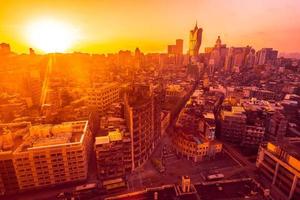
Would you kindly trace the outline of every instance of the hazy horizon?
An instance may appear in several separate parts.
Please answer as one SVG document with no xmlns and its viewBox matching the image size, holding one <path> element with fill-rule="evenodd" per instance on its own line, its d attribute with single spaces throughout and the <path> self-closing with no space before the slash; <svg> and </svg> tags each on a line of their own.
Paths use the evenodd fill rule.
<svg viewBox="0 0 300 200">
<path fill-rule="evenodd" d="M 299 53 L 300 35 L 300 14 L 297 10 L 300 5 L 299 1 L 264 0 L 244 1 L 233 0 L 225 1 L 212 0 L 164 1 L 122 1 L 118 0 L 110 1 L 83 1 L 40 1 L 30 0 L 23 2 L 13 0 L 11 1 L 2 1 L 0 11 L 0 18 L 3 19 L 0 28 L 0 41 L 10 44 L 13 51 L 19 53 L 27 53 L 29 47 L 33 47 L 37 52 L 42 52 L 31 43 L 28 38 L 28 25 L 44 19 L 54 20 L 64 23 L 76 30 L 76 39 L 66 52 L 109 53 L 116 52 L 120 50 L 134 50 L 137 46 L 144 52 L 166 52 L 168 44 L 173 44 L 177 38 L 184 39 L 184 53 L 188 50 L 188 33 L 194 26 L 197 20 L 198 26 L 203 28 L 203 43 L 199 52 L 203 52 L 205 47 L 210 47 L 214 45 L 218 35 L 227 46 L 244 46 L 249 45 L 256 49 L 271 47 L 285 53 Z"/>
</svg>

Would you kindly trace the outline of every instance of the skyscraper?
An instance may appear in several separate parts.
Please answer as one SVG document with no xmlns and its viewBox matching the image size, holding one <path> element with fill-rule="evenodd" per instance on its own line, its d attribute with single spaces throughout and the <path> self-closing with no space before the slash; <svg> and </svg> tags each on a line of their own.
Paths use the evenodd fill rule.
<svg viewBox="0 0 300 200">
<path fill-rule="evenodd" d="M 259 65 L 270 64 L 274 64 L 277 58 L 278 52 L 277 50 L 273 50 L 273 48 L 262 48 L 261 50 L 257 52 L 257 64 Z"/>
<path fill-rule="evenodd" d="M 176 42 L 176 52 L 178 55 L 182 55 L 183 53 L 183 40 L 181 39 L 177 39 Z"/>
<path fill-rule="evenodd" d="M 176 44 L 174 45 L 168 45 L 168 53 L 169 63 L 172 63 L 177 65 L 181 65 L 183 62 L 183 40 L 181 39 L 176 39 Z"/>
<path fill-rule="evenodd" d="M 189 55 L 192 56 L 197 56 L 201 45 L 202 39 L 202 33 L 203 29 L 197 27 L 197 22 L 193 30 L 190 31 L 189 48 Z"/>
<path fill-rule="evenodd" d="M 249 53 L 251 51 L 251 47 L 247 46 L 245 47 L 233 47 L 229 48 L 225 61 L 224 67 L 225 71 L 240 71 L 243 66 L 244 66 L 246 61 L 246 57 Z"/>
</svg>

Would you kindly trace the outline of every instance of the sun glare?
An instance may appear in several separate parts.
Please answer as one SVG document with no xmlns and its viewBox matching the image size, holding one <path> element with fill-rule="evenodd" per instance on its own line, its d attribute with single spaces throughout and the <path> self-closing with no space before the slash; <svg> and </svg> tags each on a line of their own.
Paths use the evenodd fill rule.
<svg viewBox="0 0 300 200">
<path fill-rule="evenodd" d="M 47 53 L 56 52 L 63 52 L 70 48 L 71 46 L 75 41 L 77 37 L 77 34 L 74 28 L 73 28 L 67 24 L 65 24 L 62 22 L 50 20 L 43 20 L 32 23 L 28 28 L 28 36 L 30 44 L 35 48 L 39 49 Z"/>
</svg>

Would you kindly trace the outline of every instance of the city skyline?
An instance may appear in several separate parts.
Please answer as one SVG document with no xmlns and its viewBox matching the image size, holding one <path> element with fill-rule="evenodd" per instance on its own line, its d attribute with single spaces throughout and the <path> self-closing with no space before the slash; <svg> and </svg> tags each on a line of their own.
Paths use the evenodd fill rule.
<svg viewBox="0 0 300 200">
<path fill-rule="evenodd" d="M 264 200 L 295 200 L 300 198 L 300 14 L 297 10 L 300 6 L 300 2 L 276 0 L 209 0 L 150 0 L 103 0 L 99 1 L 39 0 L 15 1 L 0 0 L 0 199 L 11 200 L 134 200 L 239 200 L 251 199 Z"/>
<path fill-rule="evenodd" d="M 66 25 L 75 30 L 76 37 L 67 52 L 78 51 L 92 53 L 107 53 L 116 52 L 121 49 L 134 50 L 137 46 L 144 52 L 165 52 L 167 44 L 178 37 L 184 40 L 184 54 L 188 49 L 188 36 L 185 31 L 189 29 L 198 21 L 198 26 L 203 27 L 203 43 L 199 51 L 204 53 L 204 48 L 214 45 L 218 34 L 228 46 L 244 46 L 249 45 L 256 49 L 267 47 L 274 47 L 281 52 L 290 53 L 300 52 L 298 45 L 300 41 L 299 31 L 300 18 L 297 10 L 300 2 L 292 1 L 285 2 L 265 0 L 255 2 L 251 1 L 241 3 L 235 0 L 223 2 L 219 1 L 201 1 L 191 0 L 187 2 L 171 1 L 160 2 L 156 1 L 104 1 L 100 2 L 90 1 L 86 3 L 66 1 L 61 2 L 55 1 L 48 1 L 38 2 L 33 0 L 28 2 L 3 1 L 2 4 L 0 17 L 5 20 L 0 26 L 0 33 L 1 42 L 9 43 L 13 51 L 19 53 L 26 53 L 29 47 L 33 47 L 38 52 L 42 52 L 30 40 L 28 34 L 28 28 L 33 23 L 43 20 L 52 20 Z M 157 12 L 153 12 L 156 8 Z"/>
</svg>

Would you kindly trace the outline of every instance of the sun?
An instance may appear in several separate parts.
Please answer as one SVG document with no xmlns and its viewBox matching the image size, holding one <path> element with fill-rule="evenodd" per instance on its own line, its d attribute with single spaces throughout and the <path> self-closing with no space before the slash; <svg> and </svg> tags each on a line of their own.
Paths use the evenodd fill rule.
<svg viewBox="0 0 300 200">
<path fill-rule="evenodd" d="M 33 47 L 43 51 L 47 53 L 58 52 L 64 52 L 73 45 L 77 37 L 77 33 L 73 27 L 60 21 L 48 20 L 41 20 L 33 23 L 28 26 L 28 36 L 29 42 Z"/>
</svg>

